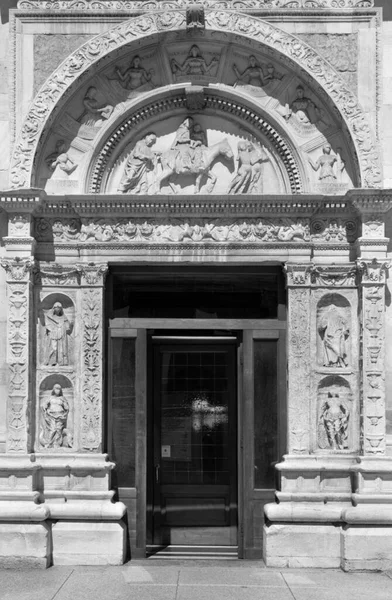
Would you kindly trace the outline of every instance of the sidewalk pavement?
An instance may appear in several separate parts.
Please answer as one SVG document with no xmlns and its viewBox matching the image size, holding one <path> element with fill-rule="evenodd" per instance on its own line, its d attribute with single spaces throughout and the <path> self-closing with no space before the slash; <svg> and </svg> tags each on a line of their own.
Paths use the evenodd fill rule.
<svg viewBox="0 0 392 600">
<path fill-rule="evenodd" d="M 138 560 L 119 567 L 52 567 L 47 570 L 0 570 L 0 600 L 7 600 L 296 600 L 392 600 L 392 573 L 344 573 L 338 570 L 270 569 L 259 561 L 143 560 Z"/>
</svg>

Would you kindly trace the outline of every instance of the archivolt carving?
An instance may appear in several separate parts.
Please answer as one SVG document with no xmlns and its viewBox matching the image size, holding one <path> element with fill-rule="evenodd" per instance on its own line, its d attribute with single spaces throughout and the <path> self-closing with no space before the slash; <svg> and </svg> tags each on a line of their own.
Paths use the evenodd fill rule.
<svg viewBox="0 0 392 600">
<path fill-rule="evenodd" d="M 165 11 L 159 13 L 142 15 L 122 23 L 87 42 L 65 60 L 46 82 L 37 95 L 23 125 L 13 156 L 11 166 L 11 186 L 16 187 L 28 187 L 32 182 L 33 163 L 40 137 L 55 107 L 74 81 L 92 65 L 117 48 L 141 38 L 161 32 L 186 28 L 185 12 Z M 362 185 L 369 187 L 378 187 L 381 182 L 378 152 L 374 148 L 373 138 L 367 118 L 359 106 L 356 98 L 333 68 L 314 50 L 297 38 L 281 30 L 274 25 L 244 14 L 228 11 L 206 11 L 206 25 L 207 29 L 231 32 L 260 42 L 264 45 L 286 56 L 286 61 L 290 60 L 301 67 L 320 84 L 333 100 L 346 120 L 356 145 L 362 173 Z M 318 6 L 324 0 L 317 0 Z M 350 6 L 346 0 L 344 6 Z M 350 5 L 359 6 L 357 2 Z"/>
<path fill-rule="evenodd" d="M 94 11 L 108 9 L 126 10 L 139 9 L 148 10 L 180 8 L 195 4 L 194 0 L 95 0 L 91 4 L 91 0 L 56 0 L 54 7 L 53 0 L 19 0 L 18 4 L 18 8 L 22 9 L 79 10 L 89 10 Z M 241 0 L 240 5 L 241 9 L 285 8 L 292 9 L 326 9 L 357 8 L 368 8 L 374 6 L 374 0 Z M 236 2 L 232 0 L 202 0 L 201 4 L 209 8 L 216 8 L 229 10 L 235 8 Z"/>
</svg>

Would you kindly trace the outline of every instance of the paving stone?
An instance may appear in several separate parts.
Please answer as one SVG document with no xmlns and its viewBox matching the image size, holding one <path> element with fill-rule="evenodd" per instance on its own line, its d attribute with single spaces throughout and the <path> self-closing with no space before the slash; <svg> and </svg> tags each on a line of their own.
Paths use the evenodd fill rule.
<svg viewBox="0 0 392 600">
<path fill-rule="evenodd" d="M 239 569 L 233 566 L 225 568 L 217 567 L 213 569 L 183 568 L 180 572 L 179 584 L 206 585 L 206 584 L 215 585 L 220 585 L 224 584 L 231 585 L 259 586 L 272 587 L 285 587 L 286 585 L 282 576 L 279 572 L 260 570 L 254 568 L 244 569 Z"/>
<path fill-rule="evenodd" d="M 131 598 L 129 585 L 124 581 L 119 568 L 108 568 L 97 567 L 88 569 L 87 568 L 75 569 L 61 589 L 55 597 L 55 600 L 129 600 Z M 139 598 L 136 594 L 134 597 Z"/>
<path fill-rule="evenodd" d="M 10 570 L 0 571 L 0 596 L 1 600 L 31 600 L 34 598 L 41 600 L 52 600 L 58 590 L 72 573 L 72 568 L 52 568 L 45 571 L 39 570 L 19 570 L 12 571 Z"/>
<path fill-rule="evenodd" d="M 169 565 L 166 567 L 136 566 L 128 566 L 120 568 L 124 581 L 130 584 L 154 584 L 177 585 L 180 569 L 177 567 L 170 567 Z"/>
<path fill-rule="evenodd" d="M 179 586 L 176 600 L 293 600 L 293 596 L 289 588 L 242 586 L 195 586 L 186 586 Z M 155 600 L 154 597 L 149 600 Z"/>
</svg>

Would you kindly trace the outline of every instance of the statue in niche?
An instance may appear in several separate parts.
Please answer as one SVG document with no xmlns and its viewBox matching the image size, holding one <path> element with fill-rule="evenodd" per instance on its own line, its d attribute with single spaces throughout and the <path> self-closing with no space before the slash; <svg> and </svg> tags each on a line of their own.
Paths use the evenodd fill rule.
<svg viewBox="0 0 392 600">
<path fill-rule="evenodd" d="M 51 171 L 55 171 L 57 167 L 62 171 L 68 176 L 72 174 L 78 166 L 71 159 L 66 151 L 66 144 L 64 140 L 58 140 L 55 147 L 55 151 L 46 157 L 45 161 L 48 167 Z"/>
<path fill-rule="evenodd" d="M 141 140 L 137 142 L 126 162 L 124 172 L 118 188 L 118 193 L 125 193 L 129 192 L 136 193 L 147 193 L 149 189 L 148 174 L 156 169 L 158 158 L 158 154 L 150 149 L 156 142 L 156 134 L 149 131 Z"/>
<path fill-rule="evenodd" d="M 72 437 L 70 433 L 67 429 L 67 422 L 69 411 L 69 406 L 68 402 L 64 396 L 62 386 L 57 382 L 53 387 L 50 397 L 45 400 L 42 406 L 42 423 L 40 435 L 40 443 L 45 448 L 51 448 L 72 447 Z"/>
<path fill-rule="evenodd" d="M 332 148 L 330 144 L 325 144 L 322 149 L 323 153 L 315 163 L 309 156 L 308 159 L 310 164 L 315 171 L 319 171 L 318 179 L 322 182 L 336 182 L 338 178 L 334 168 L 335 164 L 340 171 L 344 170 L 344 165 L 343 161 L 339 160 L 336 155 L 331 154 Z"/>
<path fill-rule="evenodd" d="M 180 75 L 209 75 L 212 68 L 217 65 L 218 61 L 217 57 L 212 58 L 208 65 L 202 54 L 198 46 L 194 44 L 190 49 L 187 57 L 181 66 L 174 58 L 171 61 L 171 69 L 173 74 Z"/>
<path fill-rule="evenodd" d="M 162 172 L 157 176 L 154 189 L 155 193 L 159 192 L 163 181 L 168 181 L 173 193 L 178 192 L 170 178 L 173 176 L 184 175 L 196 175 L 195 188 L 195 194 L 200 192 L 203 177 L 207 177 L 208 182 L 207 184 L 206 193 L 210 193 L 214 188 L 217 178 L 215 174 L 211 171 L 211 166 L 215 160 L 220 156 L 230 160 L 233 160 L 233 153 L 227 139 L 226 138 L 210 147 L 207 146 L 207 140 L 205 132 L 199 123 L 194 123 L 193 117 L 187 117 L 181 124 L 176 133 L 175 139 L 171 147 L 168 151 L 162 153 L 160 160 L 162 168 Z"/>
<path fill-rule="evenodd" d="M 61 302 L 57 301 L 53 305 L 52 310 L 45 315 L 45 327 L 46 331 L 44 364 L 52 366 L 56 365 L 61 366 L 65 366 L 69 364 L 68 345 L 68 336 L 71 332 L 71 325 L 66 316 Z"/>
<path fill-rule="evenodd" d="M 129 66 L 122 72 L 120 68 L 116 66 L 116 73 L 119 81 L 122 87 L 127 90 L 134 90 L 140 88 L 145 85 L 151 83 L 152 77 L 154 73 L 153 69 L 147 70 L 141 66 L 141 56 L 136 55 L 131 61 Z"/>
<path fill-rule="evenodd" d="M 318 325 L 318 330 L 323 343 L 323 365 L 329 367 L 334 367 L 343 368 L 348 366 L 347 355 L 347 340 L 349 336 L 349 331 L 347 319 L 341 310 L 333 304 L 324 309 Z"/>
<path fill-rule="evenodd" d="M 93 127 L 97 128 L 101 127 L 104 121 L 110 118 L 114 110 L 113 106 L 109 104 L 105 105 L 101 105 L 97 98 L 98 91 L 96 87 L 90 85 L 83 99 L 84 111 L 78 120 L 81 124 L 89 127 Z"/>
<path fill-rule="evenodd" d="M 313 101 L 305 96 L 305 91 L 303 85 L 298 85 L 296 90 L 297 92 L 297 96 L 291 103 L 285 115 L 286 120 L 289 120 L 294 113 L 299 122 L 305 124 L 316 124 L 319 122 L 329 125 L 325 120 L 321 109 L 317 107 Z"/>
<path fill-rule="evenodd" d="M 324 427 L 330 447 L 336 450 L 343 450 L 348 448 L 348 426 L 350 413 L 345 403 L 341 400 L 339 392 L 336 390 L 331 389 L 328 392 L 327 398 L 321 407 L 320 419 Z"/>
<path fill-rule="evenodd" d="M 238 160 L 237 172 L 230 185 L 228 192 L 230 194 L 253 193 L 261 193 L 261 185 L 262 163 L 269 160 L 264 150 L 247 140 L 238 142 Z"/>
<path fill-rule="evenodd" d="M 257 87 L 262 87 L 264 84 L 264 75 L 263 71 L 261 67 L 257 62 L 255 56 L 251 55 L 249 58 L 249 66 L 241 74 L 239 71 L 235 63 L 232 67 L 237 77 L 237 80 L 234 85 L 245 85 L 243 84 L 251 85 Z"/>
</svg>

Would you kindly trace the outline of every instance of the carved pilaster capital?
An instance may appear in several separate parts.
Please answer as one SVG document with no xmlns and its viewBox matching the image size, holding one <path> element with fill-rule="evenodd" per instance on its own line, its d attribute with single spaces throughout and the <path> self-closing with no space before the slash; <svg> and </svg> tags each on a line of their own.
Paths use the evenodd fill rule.
<svg viewBox="0 0 392 600">
<path fill-rule="evenodd" d="M 41 264 L 34 268 L 33 275 L 34 273 L 34 282 L 36 285 L 49 286 L 77 286 L 80 282 L 80 277 L 81 269 L 76 266 L 68 266 L 56 263 L 52 263 L 50 264 Z"/>
<path fill-rule="evenodd" d="M 31 214 L 25 213 L 14 213 L 9 215 L 8 222 L 8 237 L 13 238 L 30 238 L 31 232 L 31 226 L 32 218 Z"/>
<path fill-rule="evenodd" d="M 330 265 L 332 266 L 317 265 L 313 266 L 311 272 L 311 281 L 313 285 L 321 287 L 355 287 L 357 271 L 355 265 L 349 264 L 351 265 Z"/>
<path fill-rule="evenodd" d="M 361 279 L 361 284 L 366 285 L 381 285 L 385 284 L 386 280 L 386 276 L 388 271 L 390 267 L 390 263 L 387 261 L 379 261 L 375 258 L 373 259 L 359 259 L 357 262 L 357 266 Z"/>
<path fill-rule="evenodd" d="M 309 263 L 300 264 L 290 263 L 286 263 L 284 266 L 284 270 L 286 275 L 287 287 L 306 287 L 310 286 L 311 282 L 310 276 L 313 265 Z"/>
<path fill-rule="evenodd" d="M 105 263 L 83 263 L 75 265 L 81 275 L 81 286 L 90 286 L 99 287 L 104 285 L 104 283 L 108 269 L 108 265 Z"/>
<path fill-rule="evenodd" d="M 16 257 L 8 260 L 7 258 L 1 260 L 1 265 L 6 271 L 7 275 L 6 277 L 8 282 L 29 282 L 30 276 L 34 263 L 33 257 L 27 258 Z"/>
</svg>

